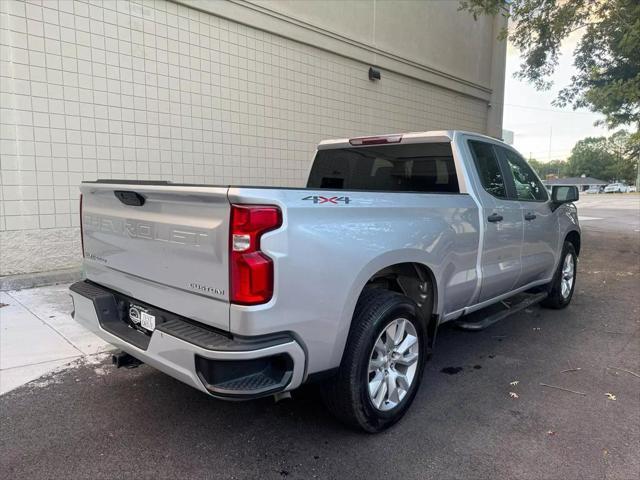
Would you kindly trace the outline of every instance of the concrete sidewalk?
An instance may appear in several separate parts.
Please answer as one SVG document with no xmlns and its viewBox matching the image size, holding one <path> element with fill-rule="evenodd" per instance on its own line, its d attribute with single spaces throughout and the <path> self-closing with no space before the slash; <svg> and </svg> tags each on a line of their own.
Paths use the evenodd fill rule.
<svg viewBox="0 0 640 480">
<path fill-rule="evenodd" d="M 63 284 L 16 291 L 0 292 L 0 395 L 38 378 L 43 375 L 65 367 L 79 360 L 110 351 L 112 347 L 79 325 L 71 318 L 72 302 L 68 292 L 68 284 Z"/>
</svg>

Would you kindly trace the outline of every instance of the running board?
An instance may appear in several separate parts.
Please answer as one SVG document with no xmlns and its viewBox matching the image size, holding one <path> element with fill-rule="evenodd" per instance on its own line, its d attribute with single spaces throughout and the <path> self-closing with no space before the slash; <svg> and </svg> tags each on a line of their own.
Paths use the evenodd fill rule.
<svg viewBox="0 0 640 480">
<path fill-rule="evenodd" d="M 455 322 L 456 326 L 461 329 L 471 331 L 480 331 L 485 329 L 491 325 L 509 316 L 535 304 L 545 299 L 549 295 L 545 292 L 539 293 L 523 293 L 489 306 L 465 316 Z"/>
</svg>

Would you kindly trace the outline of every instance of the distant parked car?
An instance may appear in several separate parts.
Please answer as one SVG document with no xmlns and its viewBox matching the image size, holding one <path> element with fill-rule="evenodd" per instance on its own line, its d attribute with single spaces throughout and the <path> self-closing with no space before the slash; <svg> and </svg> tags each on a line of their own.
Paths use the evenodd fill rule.
<svg viewBox="0 0 640 480">
<path fill-rule="evenodd" d="M 592 185 L 584 192 L 587 194 L 598 194 L 603 192 L 604 187 L 596 185 Z"/>
<path fill-rule="evenodd" d="M 604 190 L 605 193 L 626 193 L 628 190 L 628 186 L 622 183 L 613 183 L 608 185 L 607 185 Z"/>
<path fill-rule="evenodd" d="M 637 192 L 637 188 L 634 184 L 634 186 L 629 186 L 627 191 L 630 192 Z"/>
</svg>

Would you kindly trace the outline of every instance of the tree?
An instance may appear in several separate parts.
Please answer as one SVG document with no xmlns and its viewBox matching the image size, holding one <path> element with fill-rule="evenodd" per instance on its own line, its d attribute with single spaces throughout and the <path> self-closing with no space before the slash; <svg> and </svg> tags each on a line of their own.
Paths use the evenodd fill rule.
<svg viewBox="0 0 640 480">
<path fill-rule="evenodd" d="M 532 82 L 537 89 L 548 89 L 552 85 L 548 79 L 557 66 L 561 42 L 578 29 L 583 32 L 574 54 L 574 64 L 577 71 L 571 80 L 571 84 L 561 89 L 554 104 L 558 106 L 571 105 L 574 109 L 584 107 L 604 115 L 606 124 L 611 128 L 627 124 L 640 125 L 640 0 L 460 0 L 460 8 L 471 12 L 473 16 L 502 14 L 510 18 L 510 29 L 502 32 L 500 37 L 509 39 L 521 52 L 522 62 L 517 77 Z"/>
<path fill-rule="evenodd" d="M 636 178 L 638 143 L 631 134 L 624 130 L 619 130 L 609 137 L 589 137 L 579 141 L 575 145 L 567 162 L 567 175 L 572 176 L 586 175 L 608 181 L 624 181 L 628 183 L 634 183 Z"/>
<path fill-rule="evenodd" d="M 543 180 L 549 175 L 554 175 L 559 177 L 563 177 L 566 173 L 567 165 L 565 161 L 561 160 L 552 160 L 548 162 L 541 162 L 535 159 L 531 159 L 527 161 Z"/>
<path fill-rule="evenodd" d="M 583 175 L 601 179 L 608 182 L 614 180 L 616 176 L 615 167 L 615 158 L 613 154 L 607 150 L 607 141 L 606 137 L 588 137 L 577 142 L 572 151 L 567 162 L 567 175 L 572 176 L 579 176 Z"/>
<path fill-rule="evenodd" d="M 635 183 L 638 170 L 638 159 L 640 152 L 640 143 L 637 137 L 624 130 L 620 130 L 611 135 L 608 139 L 609 148 L 616 160 L 616 177 L 629 183 Z"/>
</svg>

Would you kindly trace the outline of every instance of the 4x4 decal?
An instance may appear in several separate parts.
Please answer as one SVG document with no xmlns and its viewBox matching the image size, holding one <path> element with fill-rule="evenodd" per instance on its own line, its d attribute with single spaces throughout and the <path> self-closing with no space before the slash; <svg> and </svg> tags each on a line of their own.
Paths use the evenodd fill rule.
<svg viewBox="0 0 640 480">
<path fill-rule="evenodd" d="M 308 200 L 313 201 L 314 204 L 338 204 L 340 203 L 349 204 L 351 199 L 347 196 L 337 196 L 329 197 L 314 195 L 309 196 L 305 197 L 301 200 Z"/>
</svg>

